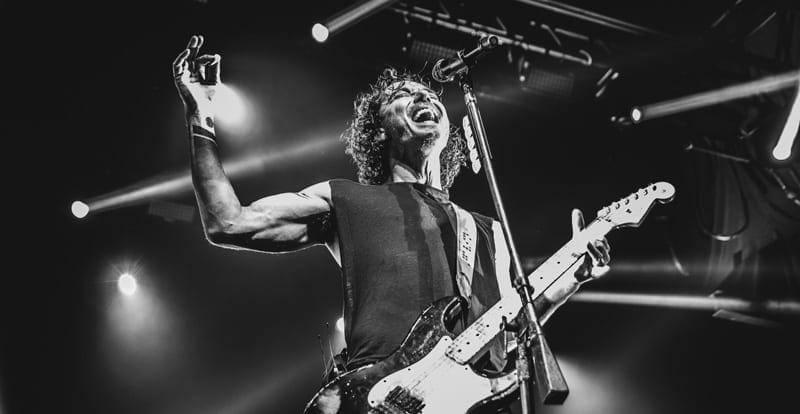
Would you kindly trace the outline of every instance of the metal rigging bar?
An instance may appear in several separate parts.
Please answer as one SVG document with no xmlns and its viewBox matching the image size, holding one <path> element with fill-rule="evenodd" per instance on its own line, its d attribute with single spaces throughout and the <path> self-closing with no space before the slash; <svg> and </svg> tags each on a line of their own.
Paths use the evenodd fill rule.
<svg viewBox="0 0 800 414">
<path fill-rule="evenodd" d="M 501 44 L 506 44 L 514 46 L 526 51 L 540 54 L 584 65 L 604 69 L 608 69 L 608 65 L 594 60 L 590 53 L 584 50 L 579 51 L 580 55 L 577 55 L 547 47 L 541 46 L 525 41 L 523 36 L 519 34 L 511 34 L 507 30 L 499 29 L 460 19 L 455 19 L 448 15 L 437 13 L 417 7 L 412 10 L 391 6 L 391 10 L 405 17 L 414 19 L 473 36 L 480 37 L 490 34 L 497 36 Z"/>
<path fill-rule="evenodd" d="M 671 35 L 653 29 L 623 21 L 573 6 L 550 0 L 515 0 L 517 2 L 545 9 L 560 14 L 601 25 L 602 26 L 629 33 L 642 36 L 650 35 L 665 38 L 671 38 Z"/>
</svg>

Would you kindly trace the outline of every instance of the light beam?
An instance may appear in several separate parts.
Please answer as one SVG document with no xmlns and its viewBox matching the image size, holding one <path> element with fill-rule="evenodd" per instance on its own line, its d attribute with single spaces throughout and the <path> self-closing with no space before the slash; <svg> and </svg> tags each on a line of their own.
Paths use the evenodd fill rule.
<svg viewBox="0 0 800 414">
<path fill-rule="evenodd" d="M 192 191 L 192 180 L 188 171 L 177 171 L 164 173 L 138 182 L 111 192 L 90 198 L 82 202 L 86 207 L 81 207 L 79 211 L 93 214 L 123 207 L 143 204 L 155 199 L 180 196 Z M 308 162 L 312 156 L 325 154 L 327 150 L 334 148 L 340 148 L 340 143 L 337 139 L 326 138 L 312 140 L 267 152 L 262 154 L 251 155 L 224 163 L 223 167 L 230 178 L 234 179 L 254 173 L 278 169 L 286 166 L 296 160 L 301 160 Z"/>
<path fill-rule="evenodd" d="M 338 33 L 397 1 L 398 0 L 368 0 L 356 4 L 345 9 L 328 19 L 323 23 L 315 23 L 312 28 L 312 35 L 316 41 L 321 43 L 325 41 L 330 37 Z"/>
<path fill-rule="evenodd" d="M 584 291 L 586 292 L 578 292 L 571 297 L 570 301 L 579 302 L 617 304 L 676 308 L 681 309 L 719 311 L 724 310 L 738 312 L 761 312 L 796 316 L 800 314 L 800 302 L 771 300 L 756 302 L 739 298 L 695 295 L 664 294 L 600 292 Z"/>
<path fill-rule="evenodd" d="M 639 111 L 639 122 L 645 121 L 721 103 L 743 98 L 752 95 L 772 92 L 789 87 L 796 86 L 800 80 L 800 72 L 795 71 L 723 88 L 641 106 L 631 109 L 631 118 L 633 119 L 635 111 Z"/>
<path fill-rule="evenodd" d="M 800 82 L 798 82 L 798 91 L 796 92 L 794 101 L 791 107 L 790 112 L 781 134 L 772 152 L 772 156 L 777 160 L 783 161 L 790 157 L 793 144 L 798 134 L 798 127 L 800 124 Z"/>
</svg>

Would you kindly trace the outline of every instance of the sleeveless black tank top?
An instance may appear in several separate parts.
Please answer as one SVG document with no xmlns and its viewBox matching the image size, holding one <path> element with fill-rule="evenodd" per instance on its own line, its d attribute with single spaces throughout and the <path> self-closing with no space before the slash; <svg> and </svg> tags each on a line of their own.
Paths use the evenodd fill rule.
<svg viewBox="0 0 800 414">
<path fill-rule="evenodd" d="M 343 279 L 345 334 L 348 353 L 347 368 L 351 369 L 386 357 L 397 349 L 422 311 L 435 300 L 459 293 L 455 282 L 456 266 L 456 217 L 445 192 L 419 183 L 390 183 L 382 185 L 364 185 L 347 180 L 331 180 L 333 212 L 339 238 Z M 494 268 L 494 246 L 492 232 L 492 219 L 472 212 L 477 228 L 477 245 L 470 305 L 466 322 L 471 323 L 500 298 Z"/>
</svg>

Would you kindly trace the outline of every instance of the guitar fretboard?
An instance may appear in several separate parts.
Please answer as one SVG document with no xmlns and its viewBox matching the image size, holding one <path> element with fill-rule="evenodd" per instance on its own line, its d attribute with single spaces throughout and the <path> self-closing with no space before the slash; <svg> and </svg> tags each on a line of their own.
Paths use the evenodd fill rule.
<svg viewBox="0 0 800 414">
<path fill-rule="evenodd" d="M 446 352 L 449 357 L 461 364 L 465 364 L 488 346 L 489 342 L 502 331 L 502 323 L 504 316 L 508 322 L 513 320 L 522 308 L 520 296 L 515 293 L 502 298 L 453 340 Z M 526 277 L 534 290 L 534 299 L 540 295 L 559 278 L 567 272 L 587 251 L 587 245 L 590 241 L 603 237 L 614 228 L 614 224 L 604 219 L 596 219 L 574 237 Z"/>
</svg>

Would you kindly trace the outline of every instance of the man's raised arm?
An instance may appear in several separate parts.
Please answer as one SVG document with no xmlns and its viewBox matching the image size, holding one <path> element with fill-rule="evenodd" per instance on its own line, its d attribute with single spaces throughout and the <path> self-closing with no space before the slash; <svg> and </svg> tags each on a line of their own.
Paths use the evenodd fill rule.
<svg viewBox="0 0 800 414">
<path fill-rule="evenodd" d="M 213 100 L 220 81 L 220 55 L 198 55 L 203 42 L 202 36 L 192 36 L 185 50 L 180 53 L 173 63 L 173 74 L 175 83 L 185 107 L 190 149 L 192 179 L 205 234 L 209 241 L 216 245 L 269 252 L 278 252 L 296 250 L 313 244 L 324 243 L 331 245 L 333 234 L 329 224 L 330 206 L 330 185 L 326 182 L 313 185 L 298 193 L 286 193 L 265 197 L 249 205 L 242 205 L 223 169 L 216 143 Z"/>
</svg>

